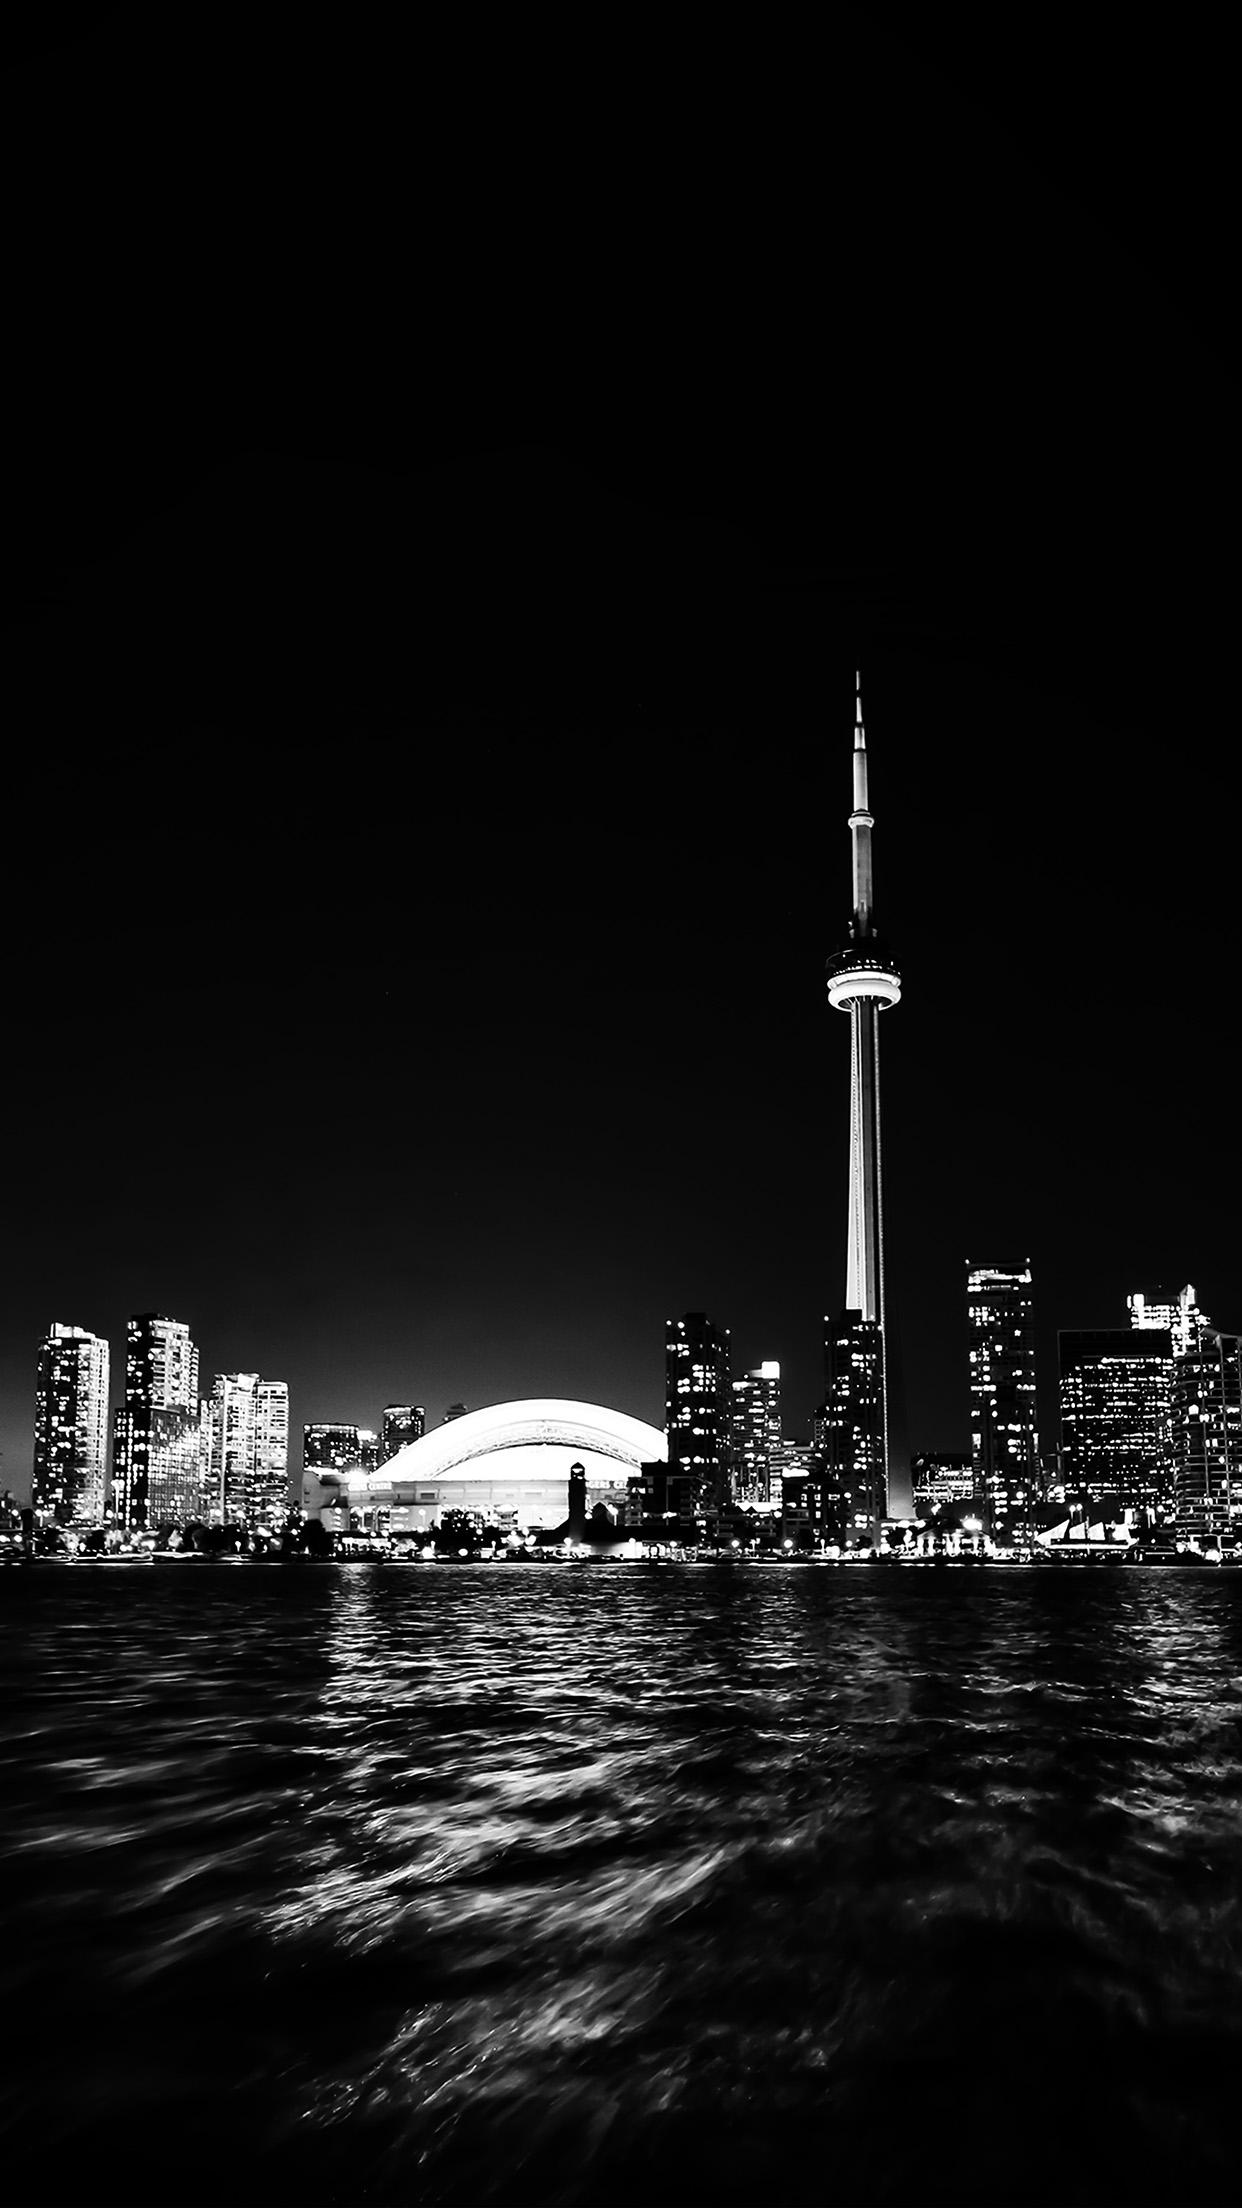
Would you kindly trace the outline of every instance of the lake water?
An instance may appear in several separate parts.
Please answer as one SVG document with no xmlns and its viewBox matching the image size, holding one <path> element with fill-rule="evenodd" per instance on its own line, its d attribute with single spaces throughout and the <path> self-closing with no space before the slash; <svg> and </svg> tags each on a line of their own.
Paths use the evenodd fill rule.
<svg viewBox="0 0 1242 2208">
<path fill-rule="evenodd" d="M 731 2203 L 1220 2201 L 1234 2194 L 1242 2143 L 1242 1572 L 661 1567 L 356 1565 L 27 1568 L 0 1578 L 5 1899 L 0 2185 L 13 2202 L 542 2204 Z"/>
</svg>

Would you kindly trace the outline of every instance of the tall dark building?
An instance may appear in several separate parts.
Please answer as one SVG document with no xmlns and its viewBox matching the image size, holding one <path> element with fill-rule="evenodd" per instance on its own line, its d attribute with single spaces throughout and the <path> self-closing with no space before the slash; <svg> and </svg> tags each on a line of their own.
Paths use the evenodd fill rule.
<svg viewBox="0 0 1242 2208">
<path fill-rule="evenodd" d="M 883 1401 L 883 1339 L 879 1321 L 865 1319 L 858 1310 L 847 1309 L 834 1321 L 825 1319 L 825 1402 L 817 1420 L 817 1436 L 824 1463 L 817 1514 L 823 1537 L 852 1546 L 877 1540 L 880 1521 L 889 1513 Z"/>
<path fill-rule="evenodd" d="M 1095 1514 L 1112 1497 L 1120 1507 L 1157 1512 L 1172 1502 L 1171 1403 L 1173 1347 L 1169 1331 L 1134 1326 L 1126 1329 L 1059 1332 L 1061 1452 L 1060 1477 L 1068 1500 L 1081 1499 Z"/>
<path fill-rule="evenodd" d="M 989 1534 L 1026 1532 L 1040 1497 L 1031 1267 L 1028 1260 L 1023 1266 L 967 1266 L 972 1465 L 976 1490 L 981 1496 Z"/>
<path fill-rule="evenodd" d="M 728 1330 L 716 1327 L 704 1312 L 688 1312 L 679 1320 L 668 1322 L 666 1333 L 666 1426 L 671 1487 L 676 1496 L 675 1512 L 681 1525 L 720 1508 L 726 1500 L 731 1416 Z"/>
<path fill-rule="evenodd" d="M 828 961 L 828 1003 L 849 1013 L 851 1037 L 851 1099 L 845 1308 L 829 1328 L 827 1417 L 833 1455 L 831 1478 L 851 1481 L 851 1517 L 868 1514 L 873 1539 L 884 1516 L 910 1514 L 909 1466 L 893 1461 L 887 1408 L 885 1342 L 885 1300 L 878 1022 L 880 1013 L 900 1002 L 901 982 L 887 949 L 875 931 L 867 752 L 858 683 L 853 748 L 853 808 L 851 814 L 853 910 L 846 947 Z"/>
<path fill-rule="evenodd" d="M 132 1528 L 179 1522 L 197 1516 L 204 1505 L 208 1466 L 209 1428 L 199 1396 L 199 1355 L 187 1325 L 158 1313 L 132 1315 L 127 1324 L 125 1399 L 113 1418 L 113 1504 L 119 1524 Z"/>
<path fill-rule="evenodd" d="M 392 1404 L 385 1406 L 382 1420 L 381 1443 L 381 1462 L 388 1462 L 402 1448 L 423 1436 L 426 1430 L 426 1414 L 423 1406 Z"/>
<path fill-rule="evenodd" d="M 1242 1517 L 1242 1338 L 1203 1324 L 1191 1349 L 1174 1360 L 1172 1388 L 1172 1431 L 1177 1529 L 1192 1540 L 1219 1534 Z"/>
</svg>

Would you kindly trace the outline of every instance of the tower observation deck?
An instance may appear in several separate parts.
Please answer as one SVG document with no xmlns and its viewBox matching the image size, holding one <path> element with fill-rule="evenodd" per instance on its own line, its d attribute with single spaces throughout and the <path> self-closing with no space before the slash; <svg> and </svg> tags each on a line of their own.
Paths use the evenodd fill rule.
<svg viewBox="0 0 1242 2208">
<path fill-rule="evenodd" d="M 901 980 L 891 957 L 875 930 L 871 841 L 874 822 L 869 806 L 867 747 L 861 707 L 860 677 L 856 681 L 851 830 L 853 907 L 847 944 L 827 961 L 828 1004 L 849 1014 L 851 1029 L 851 1092 L 845 1310 L 828 1334 L 826 1404 L 829 1457 L 844 1504 L 846 1527 L 876 1526 L 893 1504 L 908 1509 L 905 1493 L 890 1498 L 890 1486 L 907 1484 L 890 1463 L 885 1350 L 885 1306 L 878 1021 L 881 1013 L 900 1002 Z"/>
</svg>

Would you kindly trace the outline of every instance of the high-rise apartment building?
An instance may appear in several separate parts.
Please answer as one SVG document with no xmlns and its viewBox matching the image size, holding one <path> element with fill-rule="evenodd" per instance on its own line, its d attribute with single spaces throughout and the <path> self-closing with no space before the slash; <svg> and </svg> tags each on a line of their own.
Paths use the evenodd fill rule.
<svg viewBox="0 0 1242 2208">
<path fill-rule="evenodd" d="M 779 1361 L 766 1361 L 731 1382 L 730 1474 L 734 1500 L 742 1503 L 767 1505 L 772 1499 L 771 1484 L 774 1461 L 782 1441 L 781 1372 Z"/>
<path fill-rule="evenodd" d="M 1117 1507 L 1158 1512 L 1170 1503 L 1172 1490 L 1171 1397 L 1174 1359 L 1171 1332 L 1144 1322 L 1127 1329 L 1059 1332 L 1061 1454 L 1058 1474 L 1068 1499 L 1085 1502 L 1094 1516 L 1112 1499 Z"/>
<path fill-rule="evenodd" d="M 424 1406 L 392 1404 L 386 1406 L 383 1413 L 381 1435 L 381 1462 L 388 1462 L 401 1448 L 422 1437 L 426 1431 L 426 1415 Z"/>
<path fill-rule="evenodd" d="M 32 1498 L 34 1511 L 65 1525 L 98 1522 L 103 1517 L 107 1501 L 107 1453 L 110 1358 L 108 1342 L 81 1328 L 53 1323 L 38 1352 Z"/>
<path fill-rule="evenodd" d="M 210 1516 L 213 1523 L 278 1526 L 288 1511 L 288 1384 L 264 1380 L 255 1372 L 215 1376 L 211 1401 Z"/>
<path fill-rule="evenodd" d="M 178 1522 L 200 1515 L 208 1464 L 209 1426 L 198 1396 L 198 1353 L 186 1324 L 156 1313 L 132 1315 L 127 1324 L 125 1400 L 113 1417 L 113 1504 L 119 1523 L 132 1528 Z"/>
<path fill-rule="evenodd" d="M 1021 1266 L 969 1266 L 967 1283 L 972 1464 L 975 1489 L 982 1498 L 987 1529 L 991 1534 L 1026 1531 L 1040 1494 L 1031 1267 L 1029 1261 Z"/>
<path fill-rule="evenodd" d="M 247 1522 L 278 1528 L 286 1521 L 291 1505 L 289 1466 L 289 1393 L 287 1383 L 260 1379 L 255 1394 L 255 1442 L 254 1463 L 247 1504 Z"/>
<path fill-rule="evenodd" d="M 719 1509 L 726 1500 L 731 1409 L 728 1330 L 716 1327 L 704 1312 L 690 1312 L 666 1326 L 666 1427 L 671 1485 L 678 1519 L 684 1525 L 706 1512 Z"/>
<path fill-rule="evenodd" d="M 1172 1432 L 1177 1531 L 1194 1540 L 1220 1533 L 1242 1517 L 1242 1337 L 1202 1324 L 1195 1345 L 1174 1360 L 1172 1388 Z"/>
</svg>

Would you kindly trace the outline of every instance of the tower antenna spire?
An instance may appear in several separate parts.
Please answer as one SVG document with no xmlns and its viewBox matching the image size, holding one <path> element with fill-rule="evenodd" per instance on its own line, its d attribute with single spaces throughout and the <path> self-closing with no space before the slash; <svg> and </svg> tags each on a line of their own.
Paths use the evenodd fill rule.
<svg viewBox="0 0 1242 2208">
<path fill-rule="evenodd" d="M 856 701 L 853 759 L 853 809 L 850 816 L 853 859 L 853 920 L 851 932 L 855 939 L 860 940 L 872 934 L 873 879 L 872 874 L 871 831 L 874 824 L 868 801 L 868 764 L 861 701 L 861 672 L 856 670 Z"/>
</svg>

